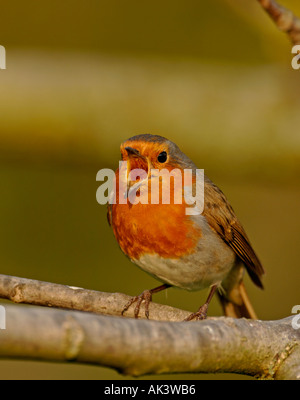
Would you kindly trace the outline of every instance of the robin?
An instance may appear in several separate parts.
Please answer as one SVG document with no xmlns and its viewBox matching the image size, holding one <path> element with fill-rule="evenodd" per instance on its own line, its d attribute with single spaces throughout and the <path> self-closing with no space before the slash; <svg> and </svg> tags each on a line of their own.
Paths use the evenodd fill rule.
<svg viewBox="0 0 300 400">
<path fill-rule="evenodd" d="M 121 156 L 129 173 L 135 169 L 144 171 L 149 179 L 141 179 L 137 177 L 135 181 L 128 181 L 125 193 L 120 193 L 120 184 L 116 184 L 115 189 L 111 194 L 111 200 L 108 206 L 108 220 L 121 249 L 130 260 L 163 283 L 162 285 L 150 290 L 146 290 L 138 296 L 132 298 L 124 307 L 122 314 L 136 301 L 135 317 L 138 317 L 142 301 L 145 301 L 145 315 L 149 319 L 149 306 L 153 294 L 170 287 L 176 287 L 188 290 L 210 289 L 207 301 L 185 320 L 206 319 L 208 306 L 215 292 L 217 292 L 225 315 L 238 318 L 243 317 L 257 319 L 256 315 L 247 295 L 243 281 L 244 270 L 246 269 L 251 279 L 258 287 L 264 288 L 261 280 L 264 270 L 250 243 L 244 230 L 223 192 L 208 178 L 204 175 L 204 205 L 202 214 L 190 215 L 186 211 L 187 205 L 183 197 L 183 187 L 176 187 L 170 183 L 171 196 L 173 200 L 178 193 L 182 196 L 181 204 L 171 200 L 169 204 L 162 204 L 160 195 L 159 202 L 142 201 L 143 196 L 150 197 L 150 188 L 157 176 L 150 171 L 173 170 L 197 170 L 196 165 L 171 141 L 158 135 L 142 134 L 130 138 L 121 145 Z M 134 185 L 139 189 L 135 192 L 140 198 L 138 202 L 129 202 L 129 191 Z M 116 182 L 122 182 L 124 175 L 120 168 L 116 172 Z M 193 191 L 195 188 L 195 178 L 192 182 Z"/>
</svg>

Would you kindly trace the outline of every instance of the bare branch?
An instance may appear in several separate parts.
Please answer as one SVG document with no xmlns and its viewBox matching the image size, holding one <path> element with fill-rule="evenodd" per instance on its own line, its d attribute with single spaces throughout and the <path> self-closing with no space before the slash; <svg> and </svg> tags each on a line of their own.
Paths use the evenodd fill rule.
<svg viewBox="0 0 300 400">
<path fill-rule="evenodd" d="M 8 305 L 6 309 L 7 329 L 0 331 L 0 357 L 58 361 L 64 362 L 69 361 L 94 364 L 113 368 L 125 374 L 136 376 L 148 374 L 156 374 L 182 372 L 232 372 L 245 374 L 265 379 L 300 379 L 300 332 L 291 327 L 291 317 L 277 321 L 257 321 L 243 319 L 213 318 L 195 323 L 146 321 L 117 317 L 102 316 L 83 312 Z"/>
<path fill-rule="evenodd" d="M 287 9 L 280 5 L 274 0 L 258 0 L 261 5 L 266 11 L 270 16 L 280 30 L 287 33 L 293 45 L 300 44 L 300 19 L 293 14 L 293 12 Z"/>
<path fill-rule="evenodd" d="M 0 275 L 0 298 L 7 299 L 17 303 L 22 303 L 43 306 L 85 311 L 103 314 L 120 316 L 124 307 L 130 299 L 130 297 L 120 293 L 111 293 L 101 292 L 63 285 L 22 278 L 5 275 Z M 177 321 L 181 321 L 191 314 L 189 311 L 180 310 L 175 308 L 154 303 L 150 303 L 150 318 L 154 320 Z M 130 307 L 125 315 L 129 317 L 134 317 L 134 307 Z M 140 312 L 140 318 L 145 318 L 143 303 Z"/>
<path fill-rule="evenodd" d="M 0 357 L 60 361 L 73 361 L 111 367 L 124 373 L 136 376 L 145 374 L 183 372 L 234 372 L 246 374 L 266 379 L 300 379 L 300 331 L 292 328 L 291 317 L 278 321 L 256 321 L 243 319 L 215 318 L 193 323 L 179 322 L 162 322 L 162 320 L 182 321 L 190 312 L 162 305 L 151 303 L 151 318 L 161 321 L 144 321 L 119 317 L 96 315 L 97 313 L 115 315 L 119 315 L 129 297 L 119 293 L 112 294 L 4 275 L 0 275 L 0 297 L 19 303 L 61 308 L 70 310 L 57 310 L 48 308 L 5 305 L 6 315 L 6 330 L 0 330 Z M 133 310 L 129 310 L 128 315 L 133 317 Z"/>
</svg>

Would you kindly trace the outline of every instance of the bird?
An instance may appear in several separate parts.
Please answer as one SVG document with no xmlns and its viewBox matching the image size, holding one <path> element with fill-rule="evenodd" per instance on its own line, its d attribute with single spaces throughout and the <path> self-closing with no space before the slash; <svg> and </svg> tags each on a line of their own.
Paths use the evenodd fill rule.
<svg viewBox="0 0 300 400">
<path fill-rule="evenodd" d="M 107 214 L 108 221 L 121 250 L 132 262 L 162 283 L 159 287 L 149 290 L 144 290 L 140 295 L 132 297 L 122 310 L 122 316 L 135 303 L 134 316 L 138 319 L 142 302 L 145 302 L 145 317 L 149 319 L 149 311 L 152 295 L 170 287 L 180 288 L 190 291 L 210 289 L 207 299 L 196 312 L 190 314 L 185 321 L 206 319 L 210 301 L 216 292 L 226 317 L 245 318 L 258 319 L 248 295 L 243 280 L 246 270 L 255 285 L 263 289 L 262 277 L 265 272 L 241 224 L 223 192 L 204 173 L 204 205 L 201 213 L 187 213 L 186 209 L 191 206 L 186 204 L 183 194 L 184 187 L 176 185 L 169 180 L 170 200 L 169 204 L 163 204 L 161 192 L 158 201 L 151 203 L 151 186 L 159 182 L 158 189 L 162 189 L 162 178 L 155 171 L 167 170 L 168 172 L 190 170 L 195 173 L 197 166 L 179 148 L 175 143 L 160 135 L 140 134 L 125 140 L 120 147 L 122 163 L 115 172 L 115 184 L 108 203 Z M 146 177 L 141 174 L 129 181 L 128 176 L 133 170 L 142 171 Z M 137 201 L 130 201 L 130 192 L 134 187 Z M 195 193 L 196 186 L 194 174 L 191 186 Z M 183 198 L 181 204 L 174 201 L 175 196 Z"/>
</svg>

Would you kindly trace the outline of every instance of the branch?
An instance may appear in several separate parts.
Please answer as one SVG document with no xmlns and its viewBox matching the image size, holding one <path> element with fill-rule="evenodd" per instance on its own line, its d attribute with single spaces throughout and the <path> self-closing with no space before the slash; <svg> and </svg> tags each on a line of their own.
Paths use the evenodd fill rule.
<svg viewBox="0 0 300 400">
<path fill-rule="evenodd" d="M 120 293 L 111 293 L 101 292 L 63 285 L 16 277 L 5 275 L 0 275 L 0 298 L 7 299 L 17 303 L 22 303 L 42 306 L 84 311 L 109 315 L 121 316 L 121 312 L 131 297 Z M 150 318 L 154 320 L 177 321 L 181 321 L 187 317 L 192 312 L 181 310 L 168 306 L 158 304 L 151 302 L 150 307 Z M 124 315 L 134 318 L 134 307 L 130 307 L 128 311 Z M 139 318 L 145 318 L 144 305 L 142 304 Z"/>
<path fill-rule="evenodd" d="M 293 329 L 291 323 L 292 317 L 277 321 L 257 321 L 242 319 L 220 318 L 211 318 L 197 323 L 175 322 L 169 321 L 182 321 L 190 312 L 162 305 L 150 303 L 150 317 L 159 321 L 145 321 L 118 317 L 97 315 L 98 313 L 118 316 L 130 297 L 117 293 L 113 294 L 22 278 L 0 275 L 0 297 L 18 303 L 60 308 L 65 310 L 36 307 L 5 306 L 6 316 L 6 330 L 0 330 L 0 357 L 32 359 L 51 361 L 72 361 L 95 364 L 114 368 L 125 374 L 138 375 L 173 372 L 236 372 L 268 379 L 289 379 L 300 378 L 300 330 Z M 133 316 L 133 309 L 129 309 L 127 316 Z M 145 315 L 141 309 L 141 316 Z"/>
<path fill-rule="evenodd" d="M 231 372 L 245 374 L 265 379 L 300 379 L 300 332 L 291 327 L 291 317 L 277 321 L 258 321 L 220 317 L 194 323 L 149 321 L 107 316 L 71 311 L 8 305 L 6 311 L 7 329 L 0 331 L 0 357 L 9 358 L 17 358 L 65 362 L 69 361 L 93 364 L 114 368 L 122 373 L 137 376 L 148 374 L 202 372 Z"/>
<path fill-rule="evenodd" d="M 288 34 L 289 38 L 294 46 L 300 43 L 300 19 L 294 15 L 292 11 L 289 10 L 280 5 L 274 0 L 258 0 L 261 5 L 266 11 L 270 16 L 280 30 Z"/>
</svg>

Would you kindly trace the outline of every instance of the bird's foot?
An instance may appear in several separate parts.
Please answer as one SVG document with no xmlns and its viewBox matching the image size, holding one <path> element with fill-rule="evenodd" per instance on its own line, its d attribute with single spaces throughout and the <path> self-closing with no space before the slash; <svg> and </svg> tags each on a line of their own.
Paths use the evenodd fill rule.
<svg viewBox="0 0 300 400">
<path fill-rule="evenodd" d="M 207 315 L 208 305 L 206 302 L 205 304 L 201 306 L 197 312 L 190 314 L 186 319 L 185 317 L 184 321 L 190 321 L 194 319 L 197 320 L 203 320 L 207 318 Z"/>
<path fill-rule="evenodd" d="M 139 295 L 134 297 L 126 304 L 121 313 L 122 316 L 129 308 L 133 303 L 137 302 L 136 306 L 134 310 L 134 318 L 138 318 L 139 313 L 142 301 L 144 300 L 145 302 L 145 315 L 148 320 L 149 318 L 149 305 L 152 300 L 152 291 L 150 290 L 146 290 Z"/>
</svg>

